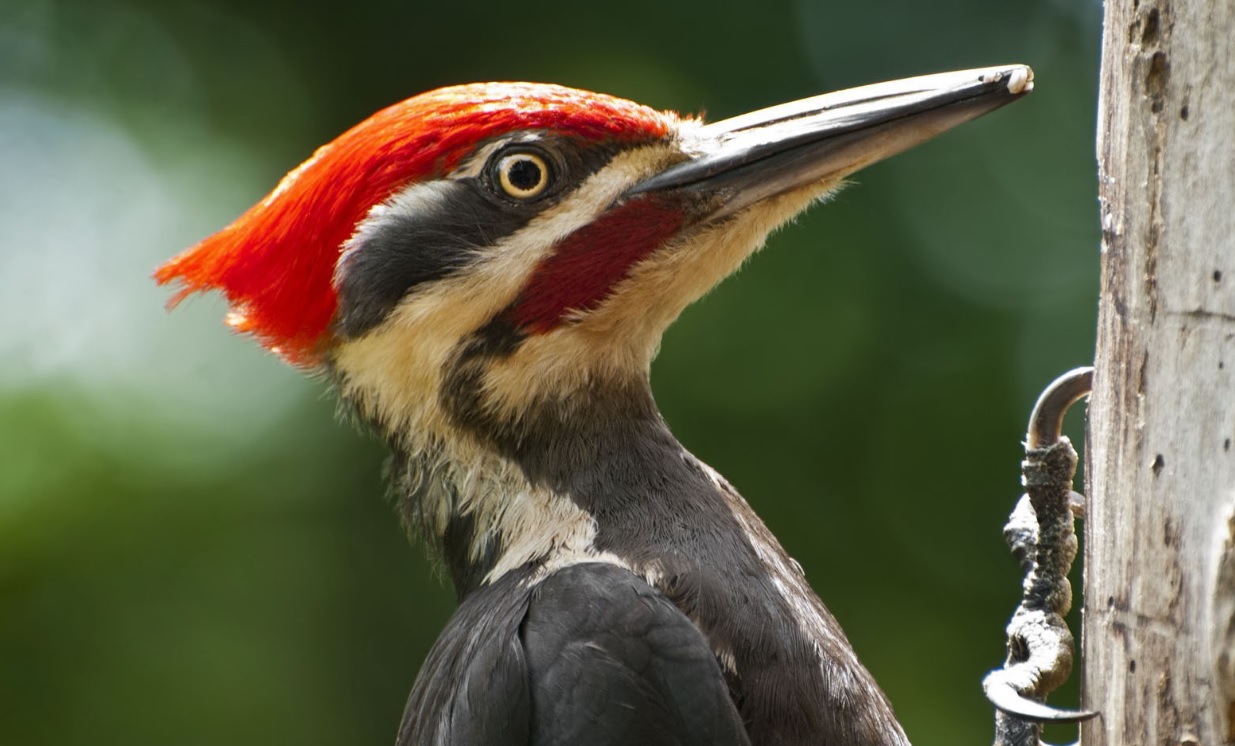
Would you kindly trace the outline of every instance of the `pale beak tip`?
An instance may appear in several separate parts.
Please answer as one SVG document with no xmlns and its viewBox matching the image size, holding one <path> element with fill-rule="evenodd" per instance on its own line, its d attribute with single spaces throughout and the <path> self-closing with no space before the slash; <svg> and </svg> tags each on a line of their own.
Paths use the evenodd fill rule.
<svg viewBox="0 0 1235 746">
<path fill-rule="evenodd" d="M 1031 92 L 1034 86 L 1034 77 L 1032 69 L 1025 65 L 1018 65 L 1009 69 L 1005 69 L 982 76 L 982 83 L 993 83 L 1005 80 L 1007 89 L 1012 95 L 1022 95 Z"/>
</svg>

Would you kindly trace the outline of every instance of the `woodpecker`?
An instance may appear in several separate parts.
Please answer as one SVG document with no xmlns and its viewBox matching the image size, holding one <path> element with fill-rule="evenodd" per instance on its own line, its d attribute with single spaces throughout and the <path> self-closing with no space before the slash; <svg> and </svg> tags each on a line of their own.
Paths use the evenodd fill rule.
<svg viewBox="0 0 1235 746">
<path fill-rule="evenodd" d="M 220 290 L 229 301 L 228 323 L 294 365 L 325 375 L 345 408 L 389 443 L 392 493 L 404 523 L 442 558 L 460 602 L 415 680 L 397 737 L 398 746 L 449 745 L 817 744 L 867 746 L 909 743 L 888 702 L 795 562 L 732 486 L 675 440 L 652 398 L 648 373 L 663 332 L 684 308 L 730 274 L 779 226 L 840 186 L 846 175 L 1025 95 L 1033 86 L 1029 67 L 1011 65 L 906 79 L 817 96 L 709 124 L 606 95 L 545 84 L 495 83 L 455 86 L 424 93 L 384 109 L 321 148 L 233 223 L 157 269 L 156 281 L 180 285 L 171 305 L 192 292 Z"/>
</svg>

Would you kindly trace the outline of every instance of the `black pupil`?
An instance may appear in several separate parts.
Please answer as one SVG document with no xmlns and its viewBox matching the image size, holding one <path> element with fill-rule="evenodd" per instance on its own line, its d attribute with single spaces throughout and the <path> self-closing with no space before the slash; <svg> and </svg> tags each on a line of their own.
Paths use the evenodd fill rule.
<svg viewBox="0 0 1235 746">
<path fill-rule="evenodd" d="M 531 191 L 541 184 L 543 177 L 541 167 L 531 158 L 517 159 L 511 164 L 507 175 L 509 183 L 519 191 Z"/>
</svg>

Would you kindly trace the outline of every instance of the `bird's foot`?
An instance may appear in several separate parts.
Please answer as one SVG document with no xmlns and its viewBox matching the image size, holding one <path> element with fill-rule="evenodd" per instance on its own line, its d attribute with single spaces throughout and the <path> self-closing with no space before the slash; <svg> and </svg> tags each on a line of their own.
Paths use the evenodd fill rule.
<svg viewBox="0 0 1235 746">
<path fill-rule="evenodd" d="M 1042 723 L 1076 723 L 1097 716 L 1096 711 L 1060 709 L 1044 704 L 1045 696 L 1064 682 L 1072 672 L 1073 638 L 1063 617 L 1071 607 L 1071 586 L 1067 576 L 1078 549 L 1073 520 L 1084 515 L 1084 496 L 1072 490 L 1078 455 L 1061 432 L 1063 416 L 1070 406 L 1092 390 L 1092 368 L 1079 368 L 1057 378 L 1041 395 L 1031 416 L 1025 444 L 1027 456 L 1021 466 L 1025 490 L 1003 532 L 1013 554 L 1025 572 L 1021 602 L 1007 628 L 1008 654 L 1004 667 L 990 673 L 983 682 L 984 693 L 996 709 L 995 746 L 1039 746 Z"/>
</svg>

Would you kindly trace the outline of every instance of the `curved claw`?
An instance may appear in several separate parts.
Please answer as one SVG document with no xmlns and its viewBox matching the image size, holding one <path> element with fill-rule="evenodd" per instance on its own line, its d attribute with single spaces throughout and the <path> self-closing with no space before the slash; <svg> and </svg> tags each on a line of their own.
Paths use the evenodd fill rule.
<svg viewBox="0 0 1235 746">
<path fill-rule="evenodd" d="M 1066 710 L 1055 708 L 1023 696 L 1007 682 L 998 680 L 996 676 L 988 676 L 983 682 L 983 690 L 989 702 L 1001 711 L 1027 721 L 1042 723 L 1079 723 L 1096 717 L 1099 713 L 1095 711 L 1081 710 Z"/>
<path fill-rule="evenodd" d="M 1030 419 L 1026 441 L 1027 448 L 1039 448 L 1052 445 L 1060 439 L 1063 417 L 1070 406 L 1092 390 L 1093 367 L 1080 367 L 1067 372 L 1058 377 L 1041 394 L 1034 407 Z"/>
</svg>

